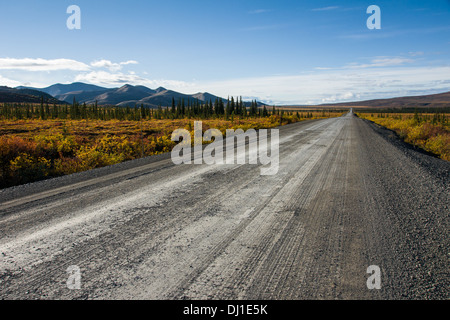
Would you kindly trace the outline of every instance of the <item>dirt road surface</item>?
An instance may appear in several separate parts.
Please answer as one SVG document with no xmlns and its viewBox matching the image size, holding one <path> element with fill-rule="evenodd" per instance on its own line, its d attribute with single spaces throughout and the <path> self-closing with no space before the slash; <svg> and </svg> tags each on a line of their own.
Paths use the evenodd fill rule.
<svg viewBox="0 0 450 320">
<path fill-rule="evenodd" d="M 278 175 L 262 176 L 258 165 L 174 165 L 168 155 L 157 156 L 78 174 L 0 191 L 0 299 L 311 299 L 449 299 L 449 256 L 450 164 L 415 150 L 400 142 L 394 134 L 349 113 L 343 117 L 288 125 L 280 128 L 280 163 Z M 373 265 L 380 266 L 381 289 L 369 290 L 367 268 Z M 79 266 L 81 279 L 79 290 L 67 288 L 69 266 Z"/>
</svg>

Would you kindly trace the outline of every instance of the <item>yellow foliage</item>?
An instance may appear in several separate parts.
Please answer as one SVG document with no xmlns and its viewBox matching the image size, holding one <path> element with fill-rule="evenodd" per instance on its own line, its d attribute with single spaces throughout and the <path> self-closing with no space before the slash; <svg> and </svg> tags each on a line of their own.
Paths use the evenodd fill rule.
<svg viewBox="0 0 450 320">
<path fill-rule="evenodd" d="M 443 135 L 439 134 L 435 136 L 428 139 L 425 143 L 425 149 L 430 152 L 440 155 L 441 158 L 445 160 L 450 161 L 450 135 Z"/>
<path fill-rule="evenodd" d="M 34 179 L 48 176 L 51 165 L 51 161 L 43 157 L 35 158 L 30 155 L 25 153 L 20 153 L 15 159 L 10 161 L 10 171 L 19 176 L 22 182 L 26 182 L 34 180 Z"/>
<path fill-rule="evenodd" d="M 449 125 L 437 124 L 432 123 L 432 118 L 430 117 L 426 120 L 418 121 L 414 118 L 414 114 L 386 114 L 383 118 L 379 117 L 370 116 L 367 114 L 362 113 L 358 115 L 362 118 L 367 119 L 387 128 L 395 131 L 407 142 L 422 148 L 427 151 L 438 155 L 441 159 L 450 160 L 450 132 Z"/>
</svg>

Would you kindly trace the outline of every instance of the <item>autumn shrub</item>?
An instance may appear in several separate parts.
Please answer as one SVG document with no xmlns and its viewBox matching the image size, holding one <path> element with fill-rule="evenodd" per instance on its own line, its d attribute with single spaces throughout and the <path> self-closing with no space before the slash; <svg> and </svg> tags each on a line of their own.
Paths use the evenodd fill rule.
<svg viewBox="0 0 450 320">
<path fill-rule="evenodd" d="M 77 158 L 66 157 L 62 157 L 60 158 L 55 160 L 53 166 L 54 164 L 54 169 L 55 175 L 66 175 L 76 173 L 85 170 L 82 163 L 81 159 Z"/>
<path fill-rule="evenodd" d="M 439 154 L 441 158 L 445 160 L 450 161 L 450 136 L 449 134 L 443 135 L 444 134 L 439 134 L 429 138 L 425 143 L 425 148 L 426 150 L 435 154 Z"/>
<path fill-rule="evenodd" d="M 448 122 L 438 123 L 431 117 L 422 117 L 416 114 L 405 114 L 401 115 L 393 114 L 387 114 L 382 117 L 360 113 L 359 116 L 372 121 L 380 125 L 397 132 L 399 135 L 405 142 L 410 143 L 436 155 L 445 160 L 450 160 L 450 131 Z"/>
<path fill-rule="evenodd" d="M 10 184 L 13 179 L 14 175 L 20 174 L 19 171 L 20 171 L 19 167 L 12 167 L 10 162 L 16 161 L 17 165 L 20 166 L 26 158 L 24 158 L 24 155 L 32 154 L 36 154 L 36 142 L 28 140 L 18 137 L 12 136 L 14 137 L 1 136 L 0 139 L 0 186 L 3 187 Z M 29 161 L 28 164 L 32 164 Z"/>
<path fill-rule="evenodd" d="M 10 170 L 12 174 L 15 183 L 24 183 L 34 181 L 45 177 L 49 175 L 51 167 L 51 161 L 43 157 L 35 157 L 29 154 L 25 153 L 21 153 L 14 159 L 10 163 Z"/>
</svg>

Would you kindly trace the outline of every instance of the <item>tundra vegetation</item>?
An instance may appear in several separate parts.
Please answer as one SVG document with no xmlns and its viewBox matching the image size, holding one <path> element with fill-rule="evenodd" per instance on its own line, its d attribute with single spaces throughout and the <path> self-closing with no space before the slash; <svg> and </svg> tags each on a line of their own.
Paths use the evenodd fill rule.
<svg viewBox="0 0 450 320">
<path fill-rule="evenodd" d="M 406 142 L 432 153 L 445 160 L 450 161 L 450 114 L 444 110 L 437 110 L 431 113 L 428 109 L 423 112 L 416 111 L 407 113 L 393 110 L 389 110 L 385 112 L 383 111 L 378 112 L 368 111 L 358 113 L 359 117 L 366 119 L 394 131 Z"/>
<path fill-rule="evenodd" d="M 342 116 L 345 110 L 287 111 L 259 106 L 254 102 L 247 106 L 239 99 L 232 98 L 225 102 L 217 100 L 213 102 L 201 103 L 197 101 L 173 101 L 172 106 L 153 109 L 141 106 L 135 107 L 112 107 L 93 105 L 81 105 L 75 102 L 71 105 L 50 105 L 42 101 L 40 104 L 0 104 L 0 188 L 8 187 L 53 177 L 75 173 L 139 158 L 171 151 L 175 144 L 171 139 L 172 131 L 182 128 L 189 130 L 194 137 L 194 121 L 202 120 L 204 132 L 211 128 L 219 129 L 225 135 L 227 129 L 256 129 L 269 128 L 305 120 Z"/>
</svg>

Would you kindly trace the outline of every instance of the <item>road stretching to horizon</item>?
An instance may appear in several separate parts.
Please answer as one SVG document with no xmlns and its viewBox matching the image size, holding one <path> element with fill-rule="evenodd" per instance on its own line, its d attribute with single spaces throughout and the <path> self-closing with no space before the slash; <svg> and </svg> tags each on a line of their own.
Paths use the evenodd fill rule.
<svg viewBox="0 0 450 320">
<path fill-rule="evenodd" d="M 280 163 L 278 175 L 261 176 L 260 165 L 174 165 L 167 154 L 0 191 L 0 299 L 309 299 L 449 299 L 449 257 L 450 163 L 415 150 L 403 143 L 391 132 L 359 118 L 351 112 L 339 118 L 303 122 L 280 127 Z M 367 268 L 373 265 L 380 266 L 381 289 L 369 290 Z M 79 266 L 81 274 L 81 289 L 68 289 L 69 266 Z"/>
</svg>

